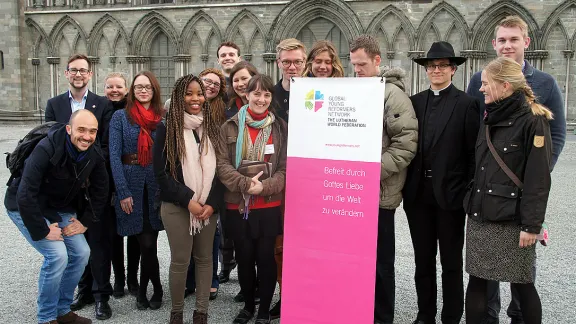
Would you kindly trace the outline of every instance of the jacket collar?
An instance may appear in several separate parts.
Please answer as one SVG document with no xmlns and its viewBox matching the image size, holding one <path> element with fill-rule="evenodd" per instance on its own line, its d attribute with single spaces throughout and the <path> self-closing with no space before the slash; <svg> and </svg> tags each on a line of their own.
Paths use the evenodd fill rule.
<svg viewBox="0 0 576 324">
<path fill-rule="evenodd" d="M 524 70 L 523 72 L 526 78 L 531 77 L 534 73 L 535 68 L 531 65 L 529 63 L 527 60 L 524 60 L 525 64 Z"/>
</svg>

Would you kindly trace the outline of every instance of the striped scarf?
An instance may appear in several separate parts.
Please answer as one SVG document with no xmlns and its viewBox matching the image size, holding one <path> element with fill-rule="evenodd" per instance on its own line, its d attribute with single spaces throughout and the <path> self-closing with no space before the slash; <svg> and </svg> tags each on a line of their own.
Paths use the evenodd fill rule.
<svg viewBox="0 0 576 324">
<path fill-rule="evenodd" d="M 244 105 L 238 112 L 238 135 L 236 145 L 235 168 L 239 167 L 243 158 L 252 161 L 264 161 L 266 143 L 268 142 L 272 129 L 271 125 L 275 122 L 275 117 L 270 111 L 267 117 L 259 121 L 254 121 L 248 112 L 248 105 Z M 248 128 L 247 127 L 255 128 L 260 130 L 253 144 L 251 140 Z"/>
</svg>

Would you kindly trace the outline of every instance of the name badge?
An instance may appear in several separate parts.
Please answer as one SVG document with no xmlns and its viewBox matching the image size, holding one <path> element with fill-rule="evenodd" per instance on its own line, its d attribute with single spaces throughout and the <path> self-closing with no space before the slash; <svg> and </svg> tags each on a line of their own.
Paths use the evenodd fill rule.
<svg viewBox="0 0 576 324">
<path fill-rule="evenodd" d="M 274 145 L 272 144 L 267 144 L 265 147 L 265 154 L 274 154 Z"/>
</svg>

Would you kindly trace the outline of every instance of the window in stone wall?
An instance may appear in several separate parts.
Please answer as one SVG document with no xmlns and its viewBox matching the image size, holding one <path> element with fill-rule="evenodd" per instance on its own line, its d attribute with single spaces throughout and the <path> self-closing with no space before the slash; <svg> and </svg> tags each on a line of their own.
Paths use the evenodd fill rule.
<svg viewBox="0 0 576 324">
<path fill-rule="evenodd" d="M 161 93 L 163 101 L 171 96 L 172 88 L 175 81 L 175 71 L 173 58 L 174 54 L 174 46 L 163 32 L 159 32 L 153 40 L 150 53 L 150 70 L 156 75 L 161 87 Z"/>
<path fill-rule="evenodd" d="M 4 68 L 4 62 L 3 51 L 0 51 L 0 70 L 3 70 Z"/>
</svg>

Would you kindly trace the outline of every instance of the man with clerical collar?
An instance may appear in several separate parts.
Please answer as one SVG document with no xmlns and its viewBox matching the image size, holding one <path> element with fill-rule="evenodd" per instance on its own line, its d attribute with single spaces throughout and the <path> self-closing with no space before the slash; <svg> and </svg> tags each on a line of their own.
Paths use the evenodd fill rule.
<svg viewBox="0 0 576 324">
<path fill-rule="evenodd" d="M 403 190 L 404 204 L 414 249 L 416 269 L 415 280 L 418 302 L 418 313 L 414 324 L 423 324 L 436 323 L 437 303 L 436 261 L 437 247 L 439 245 L 442 273 L 443 307 L 441 317 L 443 324 L 460 323 L 464 309 L 463 262 L 462 254 L 464 241 L 465 213 L 463 203 L 466 186 L 474 175 L 474 163 L 475 144 L 479 128 L 479 107 L 477 99 L 456 88 L 452 81 L 458 66 L 465 62 L 465 58 L 455 56 L 452 45 L 447 42 L 434 42 L 428 52 L 426 57 L 415 59 L 416 63 L 424 67 L 430 83 L 430 88 L 410 97 L 417 116 L 419 133 L 417 154 L 408 168 L 407 180 Z"/>
</svg>

